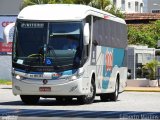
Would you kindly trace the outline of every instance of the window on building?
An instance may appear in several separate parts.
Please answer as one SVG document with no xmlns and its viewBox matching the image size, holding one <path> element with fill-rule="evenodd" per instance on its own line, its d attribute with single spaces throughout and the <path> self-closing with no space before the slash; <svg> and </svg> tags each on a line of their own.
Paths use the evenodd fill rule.
<svg viewBox="0 0 160 120">
<path fill-rule="evenodd" d="M 135 2 L 135 12 L 138 12 L 139 10 L 139 6 L 138 8 L 139 3 L 137 2 Z"/>
<path fill-rule="evenodd" d="M 122 10 L 125 10 L 125 0 L 122 0 L 121 2 L 121 6 Z"/>
<path fill-rule="evenodd" d="M 117 0 L 113 0 L 113 3 L 116 7 L 117 1 Z"/>
<path fill-rule="evenodd" d="M 128 2 L 128 7 L 130 10 L 131 6 L 131 2 Z"/>
<path fill-rule="evenodd" d="M 152 10 L 152 13 L 160 13 L 160 10 Z"/>
<path fill-rule="evenodd" d="M 144 12 L 143 11 L 143 3 L 141 3 L 140 6 L 140 13 Z"/>
<path fill-rule="evenodd" d="M 136 53 L 136 64 L 135 68 L 137 68 L 135 70 L 136 74 L 136 78 L 142 78 L 142 68 L 143 58 L 143 54 L 141 53 Z"/>
<path fill-rule="evenodd" d="M 146 78 L 148 73 L 146 71 L 142 71 L 144 70 L 142 69 L 144 65 L 154 59 L 154 55 L 149 53 L 136 53 L 136 67 L 135 65 L 136 69 L 136 78 Z"/>
</svg>

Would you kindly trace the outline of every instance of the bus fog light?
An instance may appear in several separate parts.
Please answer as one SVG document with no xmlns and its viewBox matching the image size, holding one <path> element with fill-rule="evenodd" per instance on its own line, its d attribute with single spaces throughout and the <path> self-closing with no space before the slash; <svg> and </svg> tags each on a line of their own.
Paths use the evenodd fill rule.
<svg viewBox="0 0 160 120">
<path fill-rule="evenodd" d="M 20 91 L 21 91 L 21 88 L 19 86 L 15 86 L 16 89 Z"/>
</svg>

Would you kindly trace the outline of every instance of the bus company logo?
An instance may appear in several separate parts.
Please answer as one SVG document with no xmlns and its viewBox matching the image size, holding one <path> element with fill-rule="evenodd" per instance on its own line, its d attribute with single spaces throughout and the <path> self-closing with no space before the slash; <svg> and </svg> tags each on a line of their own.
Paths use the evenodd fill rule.
<svg viewBox="0 0 160 120">
<path fill-rule="evenodd" d="M 106 54 L 106 69 L 107 71 L 111 71 L 112 70 L 113 62 L 113 53 L 110 51 L 109 50 Z"/>
<path fill-rule="evenodd" d="M 21 26 L 21 28 L 43 28 L 44 26 L 44 24 L 42 23 L 22 23 Z"/>
<path fill-rule="evenodd" d="M 43 81 L 43 84 L 47 84 L 48 82 L 47 78 L 46 80 L 45 78 Z"/>
</svg>

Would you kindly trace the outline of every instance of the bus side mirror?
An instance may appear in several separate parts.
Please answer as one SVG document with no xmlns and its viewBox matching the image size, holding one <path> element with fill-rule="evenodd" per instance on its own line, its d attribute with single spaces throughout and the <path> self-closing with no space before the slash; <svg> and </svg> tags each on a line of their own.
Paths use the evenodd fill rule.
<svg viewBox="0 0 160 120">
<path fill-rule="evenodd" d="M 90 30 L 89 29 L 89 23 L 85 23 L 83 33 L 83 38 L 84 42 L 83 40 L 84 44 L 84 45 L 88 45 L 89 43 Z"/>
<path fill-rule="evenodd" d="M 93 42 L 92 42 L 94 46 L 97 46 L 98 44 L 97 40 L 93 40 Z"/>
<path fill-rule="evenodd" d="M 13 42 L 13 37 L 14 31 L 15 23 L 11 23 L 5 27 L 3 31 L 3 38 L 5 43 Z"/>
</svg>

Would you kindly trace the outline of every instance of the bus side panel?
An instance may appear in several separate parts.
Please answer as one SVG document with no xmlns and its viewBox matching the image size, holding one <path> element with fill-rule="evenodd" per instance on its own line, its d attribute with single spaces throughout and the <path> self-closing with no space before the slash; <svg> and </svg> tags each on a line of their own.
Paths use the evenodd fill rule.
<svg viewBox="0 0 160 120">
<path fill-rule="evenodd" d="M 97 63 L 97 67 L 96 71 L 97 75 L 97 81 L 98 81 L 97 85 L 99 93 L 103 93 L 108 92 L 106 93 L 113 92 L 114 92 L 115 88 L 115 85 L 118 72 L 120 75 L 120 89 L 121 91 L 124 87 L 124 83 L 126 80 L 127 71 L 126 73 L 127 68 L 125 67 L 123 67 L 123 63 L 125 52 L 125 50 L 123 49 L 113 48 L 107 47 L 97 46 L 97 60 L 96 58 Z"/>
<path fill-rule="evenodd" d="M 92 51 L 94 51 L 95 47 L 96 47 L 96 51 L 95 49 L 96 55 L 96 64 L 97 68 L 96 69 L 97 81 L 98 79 L 97 86 L 97 92 L 100 93 L 109 93 L 114 92 L 117 75 L 119 72 L 120 76 L 120 91 L 122 91 L 124 84 L 126 80 L 125 76 L 127 75 L 126 70 L 126 51 L 125 52 L 127 45 L 127 35 L 126 24 L 124 24 L 107 19 L 99 18 L 94 16 L 93 21 L 93 41 L 97 41 L 98 45 L 98 46 L 93 46 Z M 122 73 L 122 77 L 121 75 Z"/>
<path fill-rule="evenodd" d="M 127 67 L 121 67 L 119 71 L 120 75 L 120 81 L 119 88 L 119 92 L 123 92 L 125 87 L 126 87 L 127 75 L 127 70 L 128 72 Z"/>
</svg>

